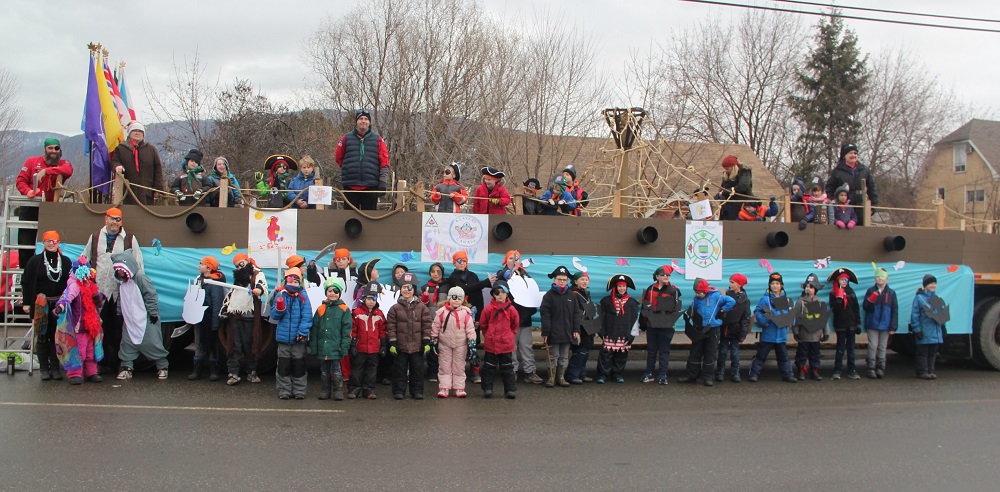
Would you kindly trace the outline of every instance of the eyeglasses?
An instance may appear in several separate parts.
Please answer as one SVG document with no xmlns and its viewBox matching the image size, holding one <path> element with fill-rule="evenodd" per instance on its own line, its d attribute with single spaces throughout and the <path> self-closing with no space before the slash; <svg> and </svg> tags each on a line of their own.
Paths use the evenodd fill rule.
<svg viewBox="0 0 1000 492">
<path fill-rule="evenodd" d="M 43 240 L 43 243 L 51 245 L 52 244 L 59 244 L 59 240 Z"/>
<path fill-rule="evenodd" d="M 107 218 L 111 220 L 113 222 L 119 223 L 122 222 L 122 217 L 111 216 L 107 216 Z"/>
<path fill-rule="evenodd" d="M 62 148 L 58 145 L 53 145 L 55 146 L 48 146 L 47 145 L 46 150 L 51 150 L 60 151 L 61 149 Z"/>
<path fill-rule="evenodd" d="M 463 299 L 463 296 L 453 295 L 449 295 L 448 298 L 450 300 L 458 300 Z"/>
<path fill-rule="evenodd" d="M 405 290 L 407 291 L 414 290 L 414 287 L 410 285 L 403 285 L 402 287 L 401 285 L 401 290 Z"/>
</svg>

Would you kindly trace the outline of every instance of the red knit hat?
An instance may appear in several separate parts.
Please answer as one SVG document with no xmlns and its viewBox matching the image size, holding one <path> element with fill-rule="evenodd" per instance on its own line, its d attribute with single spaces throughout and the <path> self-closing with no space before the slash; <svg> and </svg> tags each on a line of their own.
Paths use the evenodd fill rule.
<svg viewBox="0 0 1000 492">
<path fill-rule="evenodd" d="M 748 282 L 748 280 L 746 276 L 740 273 L 736 273 L 730 277 L 730 281 L 734 282 L 738 284 L 742 287 L 745 287 Z"/>
<path fill-rule="evenodd" d="M 736 156 L 732 155 L 727 155 L 722 161 L 722 168 L 729 168 L 738 165 L 738 160 Z"/>
<path fill-rule="evenodd" d="M 707 293 L 711 290 L 711 286 L 707 280 L 702 279 L 697 282 L 694 289 L 696 293 L 701 293 L 699 292 Z"/>
</svg>

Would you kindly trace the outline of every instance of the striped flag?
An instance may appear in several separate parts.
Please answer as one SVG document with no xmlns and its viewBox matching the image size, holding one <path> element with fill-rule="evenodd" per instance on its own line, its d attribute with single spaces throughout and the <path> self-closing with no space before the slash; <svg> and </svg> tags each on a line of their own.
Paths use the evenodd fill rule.
<svg viewBox="0 0 1000 492">
<path fill-rule="evenodd" d="M 133 107 L 128 97 L 127 92 L 124 61 L 123 61 L 115 72 L 115 80 L 117 84 L 122 101 L 124 102 L 131 120 L 137 120 Z"/>
<path fill-rule="evenodd" d="M 96 79 L 105 138 L 108 152 L 113 152 L 124 139 L 123 129 L 112 95 L 109 82 L 105 76 L 105 70 L 99 69 L 95 66 L 94 72 Z"/>
<path fill-rule="evenodd" d="M 126 104 L 123 99 L 119 91 L 119 88 L 108 66 L 106 56 L 103 61 L 103 71 L 116 113 L 121 125 L 124 129 L 134 119 L 131 115 Z M 124 131 L 123 138 L 124 140 Z"/>
</svg>

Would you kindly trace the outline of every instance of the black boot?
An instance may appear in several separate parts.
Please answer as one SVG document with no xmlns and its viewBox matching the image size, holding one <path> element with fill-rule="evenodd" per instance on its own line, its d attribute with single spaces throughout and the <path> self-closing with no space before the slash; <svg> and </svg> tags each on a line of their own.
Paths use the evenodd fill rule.
<svg viewBox="0 0 1000 492">
<path fill-rule="evenodd" d="M 193 365 L 192 372 L 188 375 L 187 380 L 197 380 L 201 378 L 203 367 L 203 360 L 197 356 L 193 361 Z"/>
<path fill-rule="evenodd" d="M 321 378 L 322 386 L 320 395 L 318 397 L 319 400 L 328 400 L 331 395 L 331 379 L 329 374 L 321 374 Z"/>
<path fill-rule="evenodd" d="M 344 400 L 343 383 L 343 377 L 332 377 L 333 395 L 333 399 L 336 401 L 340 401 Z"/>
<path fill-rule="evenodd" d="M 208 364 L 209 370 L 209 380 L 214 382 L 220 380 L 221 376 L 219 367 L 218 360 L 214 359 L 210 359 Z"/>
</svg>

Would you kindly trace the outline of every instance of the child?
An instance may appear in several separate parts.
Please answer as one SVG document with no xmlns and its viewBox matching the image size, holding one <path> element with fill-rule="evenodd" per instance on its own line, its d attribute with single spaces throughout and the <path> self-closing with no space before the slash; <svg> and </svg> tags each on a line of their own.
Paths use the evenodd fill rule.
<svg viewBox="0 0 1000 492">
<path fill-rule="evenodd" d="M 431 312 L 436 312 L 447 297 L 448 285 L 443 277 L 443 264 L 436 262 L 430 266 L 428 272 L 431 279 L 422 287 L 420 298 L 421 302 L 425 303 Z M 426 368 L 428 377 L 431 382 L 437 382 L 438 368 L 438 352 L 432 351 L 426 354 Z"/>
<path fill-rule="evenodd" d="M 577 207 L 576 201 L 567 190 L 568 183 L 561 174 L 553 179 L 549 188 L 539 199 L 542 203 L 542 215 L 574 215 Z"/>
<path fill-rule="evenodd" d="M 204 173 L 204 169 L 200 164 L 204 154 L 199 149 L 191 149 L 185 157 L 182 165 L 180 174 L 174 179 L 171 185 L 171 190 L 177 198 L 178 204 L 187 206 L 192 205 L 200 199 L 205 190 L 209 189 L 211 185 Z"/>
<path fill-rule="evenodd" d="M 293 206 L 302 209 L 315 209 L 317 205 L 310 205 L 308 202 L 308 187 L 315 185 L 315 180 L 319 177 L 318 172 L 318 167 L 312 157 L 307 155 L 302 157 L 299 167 L 299 172 L 291 180 L 288 185 L 289 190 L 286 194 L 286 200 L 289 202 L 295 202 Z"/>
<path fill-rule="evenodd" d="M 448 292 L 447 302 L 435 314 L 432 321 L 431 346 L 437 348 L 439 360 L 438 378 L 439 382 L 438 398 L 448 398 L 450 389 L 454 389 L 456 397 L 464 399 L 467 395 L 465 388 L 466 377 L 465 370 L 465 362 L 468 351 L 475 349 L 475 331 L 471 310 L 464 305 L 466 293 L 459 287 L 452 287 Z"/>
<path fill-rule="evenodd" d="M 849 185 L 845 183 L 836 189 L 836 199 L 837 203 L 834 207 L 834 221 L 838 228 L 843 229 L 853 229 L 857 223 L 858 218 L 854 207 L 849 204 Z"/>
<path fill-rule="evenodd" d="M 159 320 L 159 306 L 156 291 L 149 277 L 139 271 L 138 264 L 130 249 L 111 255 L 115 279 L 118 283 L 119 295 L 119 308 L 124 320 L 124 329 L 119 352 L 122 367 L 116 379 L 123 380 L 132 379 L 134 361 L 140 353 L 150 360 L 155 362 L 158 379 L 165 380 L 168 376 L 168 352 L 164 349 L 162 341 L 162 332 Z"/>
<path fill-rule="evenodd" d="M 720 341 L 715 380 L 720 382 L 724 380 L 726 359 L 728 354 L 730 359 L 731 381 L 735 383 L 741 383 L 740 370 L 740 345 L 745 339 L 750 330 L 751 316 L 750 301 L 744 289 L 749 280 L 744 274 L 736 273 L 729 278 L 729 289 L 725 294 L 736 301 L 735 307 L 727 313 L 720 328 Z"/>
<path fill-rule="evenodd" d="M 347 355 L 351 342 L 352 318 L 349 308 L 340 298 L 346 287 L 344 281 L 336 277 L 331 277 L 324 282 L 323 286 L 326 297 L 313 316 L 309 339 L 309 344 L 312 354 L 321 360 L 320 365 L 322 388 L 318 399 L 327 401 L 331 396 L 331 385 L 333 389 L 333 399 L 341 402 L 344 398 L 343 385 L 344 381 L 341 369 L 341 360 Z"/>
<path fill-rule="evenodd" d="M 482 175 L 482 182 L 476 189 L 474 193 L 473 209 L 473 213 L 480 214 L 506 214 L 506 208 L 511 202 L 511 198 L 508 191 L 501 182 L 505 175 L 502 171 L 489 167 L 484 167 L 481 169 Z"/>
<path fill-rule="evenodd" d="M 102 378 L 98 374 L 97 362 L 103 359 L 103 331 L 99 315 L 104 299 L 96 284 L 95 272 L 82 256 L 72 266 L 71 276 L 65 290 L 52 311 L 58 316 L 65 311 L 66 315 L 57 326 L 55 336 L 60 362 L 66 371 L 68 383 L 79 386 L 84 380 L 94 383 L 102 383 Z"/>
<path fill-rule="evenodd" d="M 819 224 L 828 224 L 829 220 L 828 199 L 822 188 L 819 184 L 813 184 L 810 190 L 810 194 L 804 198 L 807 204 L 808 210 L 804 219 L 807 223 L 811 222 Z M 800 221 L 800 229 L 804 229 Z"/>
<path fill-rule="evenodd" d="M 634 282 L 628 275 L 618 274 L 610 277 L 606 289 L 612 293 L 600 301 L 600 308 L 602 324 L 599 334 L 603 341 L 597 368 L 598 376 L 595 382 L 601 384 L 612 378 L 618 383 L 624 383 L 624 370 L 631 344 L 638 332 L 636 325 L 639 315 L 639 303 L 628 295 L 628 288 L 635 289 Z"/>
<path fill-rule="evenodd" d="M 809 274 L 802 286 L 803 292 L 795 307 L 796 322 L 793 328 L 793 336 L 798 343 L 795 358 L 795 370 L 799 380 L 804 380 L 808 373 L 813 380 L 822 380 L 820 373 L 820 342 L 828 340 L 829 336 L 826 324 L 827 305 L 817 298 L 817 292 L 823 288 L 815 274 Z"/>
<path fill-rule="evenodd" d="M 670 283 L 670 277 L 673 272 L 673 268 L 667 264 L 657 267 L 653 274 L 654 283 L 645 289 L 642 296 L 642 314 L 640 318 L 640 328 L 646 331 L 647 345 L 646 370 L 642 379 L 643 384 L 655 381 L 662 385 L 666 385 L 669 362 L 670 344 L 675 333 L 674 324 L 679 316 L 682 307 L 681 294 L 678 288 Z M 654 379 L 657 361 L 659 361 L 658 379 Z"/>
<path fill-rule="evenodd" d="M 492 398 L 495 375 L 499 372 L 504 385 L 504 396 L 509 399 L 516 399 L 516 377 L 513 366 L 512 354 L 515 350 L 515 339 L 519 326 L 519 315 L 508 298 L 509 290 L 506 281 L 498 280 L 493 286 L 491 293 L 492 301 L 485 307 L 480 320 L 485 356 L 483 365 L 481 386 L 485 398 Z"/>
<path fill-rule="evenodd" d="M 808 212 L 807 197 L 803 178 L 796 177 L 792 181 L 790 189 L 791 222 L 799 222 L 800 230 L 805 229 L 805 217 Z"/>
<path fill-rule="evenodd" d="M 516 339 L 517 353 L 513 360 L 515 372 L 520 368 L 524 373 L 524 383 L 541 384 L 545 381 L 536 374 L 536 363 L 534 355 L 532 332 L 532 316 L 537 312 L 536 308 L 521 306 L 513 296 L 507 295 L 518 312 L 520 325 Z M 497 278 L 509 282 L 515 281 L 524 282 L 516 277 L 531 278 L 521 262 L 521 254 L 516 250 L 510 250 L 505 253 L 503 266 L 496 274 Z"/>
<path fill-rule="evenodd" d="M 791 312 L 791 303 L 784 294 L 783 278 L 779 273 L 774 272 L 769 275 L 768 282 L 768 290 L 760 300 L 754 311 L 756 323 L 761 327 L 759 348 L 752 362 L 748 378 L 749 382 L 757 382 L 766 360 L 772 349 L 775 351 L 778 367 L 784 381 L 792 383 L 798 382 L 793 374 L 787 350 L 787 335 L 788 327 L 794 325 L 794 316 L 788 316 Z M 774 319 L 780 320 L 777 324 Z"/>
<path fill-rule="evenodd" d="M 243 252 L 235 254 L 234 261 L 233 284 L 246 289 L 232 289 L 225 298 L 220 314 L 229 321 L 220 325 L 220 331 L 225 335 L 220 338 L 228 356 L 227 364 L 228 374 L 227 385 L 232 386 L 237 385 L 241 380 L 240 375 L 241 365 L 245 366 L 248 382 L 259 383 L 260 379 L 256 373 L 257 360 L 262 349 L 262 299 L 267 299 L 268 287 L 264 274 L 256 265 L 255 261 Z"/>
<path fill-rule="evenodd" d="M 344 280 L 346 286 L 350 280 L 357 277 L 357 265 L 347 248 L 339 248 L 334 250 L 334 256 L 328 264 L 325 271 L 320 272 L 315 261 L 309 261 L 307 265 L 307 279 L 312 283 L 318 285 L 322 285 L 325 280 L 330 277 L 335 276 Z"/>
<path fill-rule="evenodd" d="M 735 305 L 735 300 L 723 294 L 715 288 L 711 287 L 707 280 L 699 279 L 694 283 L 695 297 L 689 310 L 692 314 L 690 321 L 703 336 L 693 339 L 687 364 L 686 376 L 679 379 L 680 383 L 695 383 L 700 382 L 706 386 L 713 386 L 713 374 L 716 369 L 718 348 L 720 337 L 719 327 L 723 324 L 720 315 L 731 310 Z"/>
<path fill-rule="evenodd" d="M 353 312 L 353 327 L 351 335 L 350 352 L 352 367 L 349 385 L 348 399 L 355 399 L 360 396 L 373 400 L 377 398 L 374 389 L 378 359 L 382 355 L 387 353 L 388 349 L 385 315 L 379 308 L 378 297 L 382 291 L 381 285 L 375 282 L 370 282 L 363 287 L 358 298 L 360 304 Z"/>
<path fill-rule="evenodd" d="M 230 172 L 230 165 L 228 160 L 223 156 L 215 158 L 213 172 L 208 176 L 209 188 L 220 187 L 222 177 L 229 179 L 229 185 L 227 207 L 243 207 L 243 200 L 239 191 L 240 187 L 238 179 Z M 217 190 L 208 197 L 208 205 L 212 207 L 218 207 L 219 203 L 219 191 Z"/>
<path fill-rule="evenodd" d="M 883 378 L 886 365 L 886 351 L 888 340 L 897 330 L 898 314 L 898 306 L 896 292 L 887 286 L 888 274 L 884 268 L 875 268 L 875 285 L 866 291 L 862 307 L 865 311 L 864 318 L 864 325 L 868 338 L 867 361 L 869 378 Z"/>
<path fill-rule="evenodd" d="M 474 321 L 477 327 L 477 340 L 479 340 L 479 328 L 480 314 L 484 308 L 483 290 L 491 287 L 492 283 L 496 280 L 496 276 L 491 274 L 485 280 L 480 280 L 476 273 L 468 269 L 469 264 L 467 251 L 460 250 L 453 255 L 454 269 L 449 276 L 447 281 L 448 285 L 460 287 L 467 293 L 468 302 L 472 308 Z M 472 365 L 469 372 L 475 384 L 481 383 L 480 366 Z"/>
<path fill-rule="evenodd" d="M 423 358 L 430 350 L 430 341 L 432 326 L 432 318 L 430 309 L 414 295 L 418 282 L 416 275 L 408 272 L 402 275 L 399 300 L 388 310 L 386 328 L 390 352 L 395 356 L 392 380 L 392 391 L 394 400 L 403 400 L 408 385 L 412 399 L 419 400 L 424 399 L 424 378 L 425 370 Z"/>
<path fill-rule="evenodd" d="M 765 221 L 767 217 L 774 217 L 779 211 L 774 197 L 770 197 L 769 206 L 765 206 L 759 202 L 742 202 L 738 216 L 738 220 L 743 221 Z"/>
<path fill-rule="evenodd" d="M 394 292 L 398 292 L 403 284 L 402 279 L 403 275 L 408 272 L 408 268 L 405 264 L 401 263 L 396 263 L 393 267 L 392 273 L 393 281 L 391 288 Z"/>
<path fill-rule="evenodd" d="M 293 396 L 297 400 L 304 399 L 307 385 L 307 376 L 305 354 L 312 324 L 312 311 L 309 299 L 302 288 L 302 274 L 298 268 L 290 268 L 284 273 L 285 286 L 277 288 L 274 305 L 270 311 L 270 321 L 275 325 L 275 339 L 278 343 L 277 354 L 276 387 L 279 399 L 286 400 Z"/>
<path fill-rule="evenodd" d="M 458 182 L 460 179 L 460 164 L 454 161 L 442 171 L 444 179 L 435 185 L 431 194 L 431 200 L 436 205 L 435 211 L 443 213 L 457 213 L 461 212 L 461 206 L 467 202 L 468 198 L 468 191 Z"/>
<path fill-rule="evenodd" d="M 542 204 L 538 199 L 541 187 L 539 180 L 535 178 L 529 178 L 523 182 L 522 192 L 523 191 L 522 201 L 523 215 L 543 215 Z"/>
<path fill-rule="evenodd" d="M 210 279 L 221 282 L 226 282 L 225 275 L 219 270 L 220 264 L 218 260 L 211 256 L 204 256 L 199 264 L 199 275 L 195 281 L 205 291 L 204 304 L 207 308 L 200 323 L 195 328 L 195 350 L 192 373 L 188 377 L 189 381 L 200 379 L 206 362 L 209 370 L 209 380 L 214 382 L 220 379 L 217 355 L 217 344 L 220 321 L 219 314 L 222 308 L 226 294 L 225 290 L 222 286 L 205 284 L 204 279 Z"/>
<path fill-rule="evenodd" d="M 936 279 L 933 275 L 925 274 L 922 281 L 922 288 L 918 289 L 912 303 L 910 322 L 910 329 L 915 337 L 916 345 L 915 361 L 917 378 L 928 380 L 938 379 L 935 373 L 935 363 L 939 345 L 944 342 L 944 325 L 936 320 L 931 316 L 947 312 L 947 308 L 936 294 Z"/>
<path fill-rule="evenodd" d="M 357 272 L 355 295 L 355 307 L 358 307 L 362 305 L 361 294 L 362 289 L 367 285 L 371 283 L 377 283 L 377 281 L 380 277 L 380 275 L 376 268 L 376 265 L 380 258 L 374 258 L 363 263 L 358 267 Z"/>
<path fill-rule="evenodd" d="M 571 384 L 581 384 L 594 381 L 586 376 L 589 351 L 593 348 L 594 336 L 599 330 L 600 321 L 597 317 L 597 305 L 592 299 L 589 290 L 590 276 L 585 272 L 577 272 L 571 278 L 573 285 L 569 288 L 576 296 L 582 312 L 582 317 L 579 342 L 570 346 L 571 353 L 565 376 Z"/>
<path fill-rule="evenodd" d="M 540 305 L 542 342 L 550 348 L 550 366 L 550 371 L 545 386 L 551 388 L 557 384 L 562 387 L 570 387 L 565 378 L 565 373 L 568 362 L 571 343 L 579 343 L 579 328 L 582 322 L 579 306 L 574 293 L 569 291 L 569 278 L 571 274 L 565 266 L 559 266 L 548 276 L 554 280 L 551 288 L 544 294 Z"/>
<path fill-rule="evenodd" d="M 567 184 L 566 190 L 573 198 L 577 204 L 577 208 L 573 210 L 572 215 L 580 216 L 581 211 L 589 202 L 589 194 L 583 190 L 577 178 L 577 172 L 574 164 L 569 164 L 563 169 L 562 174 L 564 180 Z"/>
<path fill-rule="evenodd" d="M 270 190 L 266 207 L 271 208 L 281 208 L 289 203 L 289 199 L 286 194 L 291 176 L 290 169 L 295 169 L 289 162 L 290 158 L 286 156 L 273 156 L 267 160 L 276 159 L 269 170 L 268 181 L 267 185 Z"/>
<path fill-rule="evenodd" d="M 844 369 L 843 360 L 846 353 L 847 358 L 846 377 L 856 380 L 861 378 L 856 372 L 855 359 L 855 351 L 856 335 L 860 335 L 861 329 L 860 309 L 856 295 L 848 282 L 856 276 L 846 268 L 838 268 L 829 276 L 828 281 L 833 281 L 833 289 L 829 297 L 829 304 L 832 314 L 832 324 L 837 336 L 837 346 L 835 358 L 834 372 L 832 379 L 836 380 L 840 379 Z"/>
</svg>

